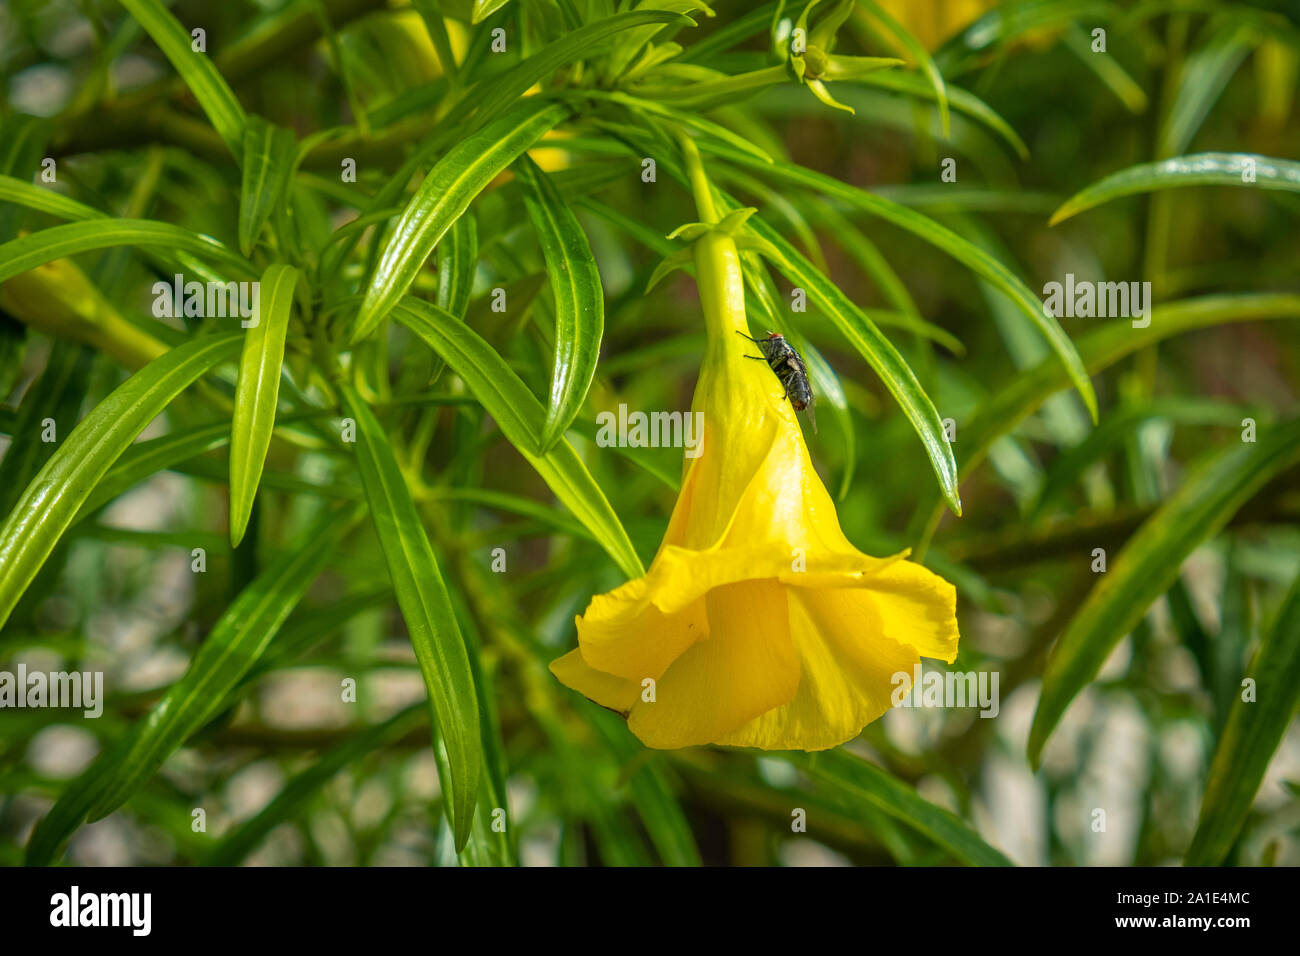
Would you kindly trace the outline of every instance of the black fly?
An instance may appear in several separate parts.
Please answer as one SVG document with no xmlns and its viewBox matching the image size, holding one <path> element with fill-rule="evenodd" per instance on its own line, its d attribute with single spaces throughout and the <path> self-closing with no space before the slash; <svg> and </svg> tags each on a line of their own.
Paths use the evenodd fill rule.
<svg viewBox="0 0 1300 956">
<path fill-rule="evenodd" d="M 788 398 L 793 408 L 800 411 L 807 410 L 815 433 L 816 426 L 812 411 L 814 400 L 804 361 L 795 348 L 780 333 L 770 332 L 766 339 L 755 339 L 737 330 L 737 334 L 756 344 L 762 352 L 761 356 L 744 356 L 748 358 L 766 361 L 785 389 L 784 398 Z"/>
</svg>

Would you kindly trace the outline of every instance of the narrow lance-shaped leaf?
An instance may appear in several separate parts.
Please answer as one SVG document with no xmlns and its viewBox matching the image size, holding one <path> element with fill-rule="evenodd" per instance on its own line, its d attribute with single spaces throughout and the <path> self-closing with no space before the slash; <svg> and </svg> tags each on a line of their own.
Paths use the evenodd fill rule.
<svg viewBox="0 0 1300 956">
<path fill-rule="evenodd" d="M 56 259 L 64 258 L 77 253 L 120 246 L 156 246 L 193 252 L 244 275 L 254 274 L 251 266 L 216 240 L 170 224 L 148 220 L 116 219 L 109 221 L 92 221 L 68 223 L 43 230 L 0 244 L 0 282 Z"/>
<path fill-rule="evenodd" d="M 1220 401 L 1207 399 L 1174 397 L 1132 404 L 1104 417 L 1099 425 L 1079 444 L 1062 450 L 1049 469 L 1033 505 L 1028 509 L 1029 521 L 1034 522 L 1044 515 L 1048 506 L 1055 503 L 1073 484 L 1081 479 L 1085 471 L 1132 433 L 1141 423 L 1153 419 L 1163 419 L 1179 424 L 1230 426 L 1240 422 L 1246 411 L 1244 407 Z"/>
<path fill-rule="evenodd" d="M 198 337 L 159 357 L 110 393 L 70 434 L 29 485 L 0 530 L 0 628 L 6 622 L 15 605 L 99 481 L 132 441 L 180 392 L 208 370 L 234 355 L 239 343 L 238 334 Z"/>
<path fill-rule="evenodd" d="M 471 12 L 471 24 L 477 25 L 507 4 L 510 0 L 473 0 Z"/>
<path fill-rule="evenodd" d="M 951 123 L 948 96 L 943 75 L 922 43 L 878 4 L 870 0 L 857 0 L 864 11 L 857 14 L 861 18 L 864 12 L 880 22 L 922 69 L 933 91 L 939 110 L 943 138 L 948 139 L 951 134 Z"/>
<path fill-rule="evenodd" d="M 1014 865 L 1003 854 L 984 841 L 963 821 L 949 811 L 927 801 L 911 788 L 874 764 L 836 748 L 822 753 L 798 755 L 791 758 L 793 763 L 812 776 L 855 801 L 860 801 L 925 835 L 962 862 L 974 866 L 1007 866 Z"/>
<path fill-rule="evenodd" d="M 227 443 L 230 438 L 230 422 L 222 420 L 178 430 L 145 441 L 135 442 L 114 464 L 83 503 L 76 519 L 81 520 L 158 472 Z"/>
<path fill-rule="evenodd" d="M 1121 197 L 1160 190 L 1197 185 L 1221 185 L 1300 192 L 1300 163 L 1247 153 L 1203 153 L 1172 158 L 1157 162 L 1139 164 L 1110 175 L 1072 196 L 1051 216 L 1050 224 L 1055 225 L 1083 211 Z"/>
<path fill-rule="evenodd" d="M 1045 744 L 1072 699 L 1094 678 L 1115 645 L 1138 624 L 1152 603 L 1174 583 L 1184 560 L 1198 545 L 1219 531 L 1245 502 L 1272 477 L 1300 456 L 1300 419 L 1265 430 L 1257 444 L 1242 444 L 1218 455 L 1184 482 L 1183 486 L 1156 511 L 1133 536 L 1076 612 L 1054 649 L 1045 670 L 1041 695 L 1029 735 L 1028 756 L 1036 766 Z"/>
<path fill-rule="evenodd" d="M 1285 318 L 1300 318 L 1300 296 L 1276 293 L 1206 296 L 1155 306 L 1150 321 L 1144 328 L 1133 328 L 1127 324 L 1110 324 L 1081 337 L 1078 350 L 1089 372 L 1095 375 L 1130 354 L 1174 335 L 1219 324 Z M 992 444 L 1038 409 L 1049 397 L 1071 384 L 1063 368 L 1053 357 L 1023 371 L 992 393 L 963 426 L 963 455 L 958 477 L 964 480 L 984 460 Z M 917 506 L 906 536 L 918 542 L 915 553 L 923 552 L 943 515 L 943 501 L 932 495 L 925 495 Z"/>
<path fill-rule="evenodd" d="M 357 461 L 370 509 L 396 595 L 429 694 L 439 736 L 445 746 L 450 775 L 441 782 L 448 797 L 445 804 L 459 852 L 469 837 L 483 764 L 478 705 L 465 641 L 458 627 L 445 581 L 386 433 L 367 404 L 350 388 L 342 389 L 346 411 L 357 423 Z"/>
<path fill-rule="evenodd" d="M 44 865 L 52 860 L 67 837 L 84 819 L 99 820 L 120 806 L 185 741 L 230 704 L 229 695 L 262 656 L 275 634 L 332 556 L 335 548 L 356 521 L 355 506 L 324 514 L 297 547 L 291 548 L 266 567 L 233 601 L 202 644 L 183 677 L 169 688 L 147 717 L 139 721 L 64 790 L 56 804 L 36 828 L 27 848 L 28 865 Z"/>
<path fill-rule="evenodd" d="M 43 369 L 24 394 L 12 425 L 11 440 L 0 462 L 0 515 L 8 515 L 19 496 L 57 448 L 57 443 L 42 440 L 47 421 L 53 420 L 56 439 L 73 427 L 86 394 L 92 357 L 89 351 L 74 343 L 55 340 Z"/>
<path fill-rule="evenodd" d="M 579 412 L 595 374 L 604 327 L 604 295 L 599 272 L 581 225 L 544 172 L 525 154 L 514 167 L 523 187 L 526 207 L 543 252 L 555 305 L 555 351 L 549 401 L 539 449 L 544 454 L 554 446 Z"/>
<path fill-rule="evenodd" d="M 453 589 L 449 593 L 470 650 L 469 660 L 474 679 L 479 712 L 482 744 L 484 759 L 480 798 L 476 808 L 469 838 L 457 862 L 462 866 L 514 866 L 517 862 L 513 823 L 508 819 L 507 769 L 499 722 L 495 708 L 496 697 L 490 675 L 484 667 L 479 649 L 482 645 L 473 617 L 460 589 Z M 441 775 L 447 762 L 447 750 L 437 738 L 435 729 L 435 757 Z"/>
<path fill-rule="evenodd" d="M 568 108 L 535 99 L 526 101 L 456 145 L 431 170 L 404 211 L 382 255 L 360 309 L 352 337 L 355 342 L 370 333 L 409 288 L 435 246 L 476 195 L 524 151 L 568 115 Z"/>
<path fill-rule="evenodd" d="M 545 412 L 537 399 L 497 353 L 471 328 L 434 306 L 408 296 L 399 306 L 395 315 L 445 359 L 496 421 L 506 438 L 522 454 L 562 502 L 586 526 L 629 578 L 641 577 L 645 571 L 629 538 L 606 496 L 569 443 L 562 438 L 547 455 L 536 454 Z"/>
<path fill-rule="evenodd" d="M 392 205 L 399 199 L 413 175 L 446 145 L 461 130 L 478 128 L 496 117 L 538 83 L 566 64 L 593 56 L 609 39 L 638 24 L 671 22 L 681 19 L 677 14 L 656 10 L 640 10 L 615 14 L 584 25 L 571 31 L 499 76 L 475 85 L 465 93 L 432 133 L 422 141 L 398 171 L 388 179 L 366 209 L 366 213 L 373 213 Z M 349 254 L 359 237 L 351 236 L 344 247 Z"/>
<path fill-rule="evenodd" d="M 452 315 L 465 320 L 469 304 L 478 258 L 478 233 L 477 220 L 473 212 L 467 210 L 454 222 L 437 247 L 438 282 L 435 297 L 437 305 Z M 435 352 L 430 356 L 429 381 L 436 381 L 446 365 Z"/>
<path fill-rule="evenodd" d="M 745 152 L 712 141 L 700 141 L 700 149 L 757 170 L 764 175 L 807 188 L 843 202 L 850 207 L 883 219 L 908 231 L 945 252 L 985 279 L 1003 293 L 1034 323 L 1058 357 L 1084 401 L 1094 422 L 1097 418 L 1096 396 L 1086 370 L 1073 344 L 1055 318 L 1045 311 L 1043 303 L 1014 272 L 988 252 L 920 213 L 819 172 L 781 161 L 763 164 Z"/>
<path fill-rule="evenodd" d="M 1196 830 L 1183 862 L 1190 866 L 1221 865 L 1243 825 L 1272 758 L 1300 708 L 1300 697 L 1295 688 L 1300 685 L 1300 577 L 1296 578 L 1268 635 L 1264 638 L 1248 674 L 1254 685 L 1254 698 L 1245 700 L 1243 691 L 1236 696 L 1213 757 Z"/>
<path fill-rule="evenodd" d="M 195 38 L 159 0 L 118 0 L 150 35 L 181 76 L 217 131 L 237 160 L 241 157 L 245 114 L 234 93 L 206 54 L 195 50 Z"/>
<path fill-rule="evenodd" d="M 0 175 L 0 200 L 10 202 L 66 219 L 78 221 L 107 218 L 107 214 L 87 205 L 65 196 L 48 188 L 8 176 Z"/>
<path fill-rule="evenodd" d="M 232 419 L 230 457 L 230 534 L 232 546 L 238 546 L 246 530 L 274 427 L 287 330 L 299 273 L 294 267 L 278 264 L 268 267 L 259 284 L 257 321 L 245 334 Z"/>
<path fill-rule="evenodd" d="M 804 288 L 845 337 L 868 362 L 899 405 L 921 439 L 939 482 L 940 489 L 956 515 L 961 513 L 956 464 L 950 443 L 946 439 L 942 422 L 930 399 L 903 358 L 864 312 L 832 282 L 767 224 L 755 217 L 746 224 L 778 254 L 776 265 L 796 286 Z"/>
<path fill-rule="evenodd" d="M 285 190 L 293 168 L 296 154 L 296 141 L 292 131 L 275 125 L 256 115 L 250 115 L 245 125 L 242 144 L 242 176 L 238 231 L 240 251 L 246 256 L 251 254 L 259 234 L 273 211 L 283 203 Z"/>
<path fill-rule="evenodd" d="M 326 753 L 316 762 L 291 779 L 263 809 L 225 835 L 202 862 L 206 866 L 237 866 L 278 824 L 293 820 L 309 800 L 345 768 L 390 745 L 417 728 L 425 718 L 424 704 L 415 704 L 403 709 L 383 722 L 360 730 Z"/>
<path fill-rule="evenodd" d="M 438 281 L 435 300 L 438 306 L 455 316 L 463 318 L 469 303 L 478 259 L 478 242 L 476 220 L 472 214 L 467 213 L 460 216 L 445 235 L 437 250 L 438 270 Z"/>
</svg>

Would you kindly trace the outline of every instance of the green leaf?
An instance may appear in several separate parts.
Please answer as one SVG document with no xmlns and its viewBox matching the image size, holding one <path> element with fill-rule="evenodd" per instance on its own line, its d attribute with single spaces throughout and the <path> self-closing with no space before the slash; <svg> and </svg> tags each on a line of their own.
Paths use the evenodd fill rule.
<svg viewBox="0 0 1300 956">
<path fill-rule="evenodd" d="M 1184 60 L 1177 80 L 1174 101 L 1164 116 L 1156 147 L 1156 158 L 1167 158 L 1184 152 L 1247 55 L 1258 42 L 1255 27 L 1245 22 L 1237 22 L 1233 28 L 1213 32 L 1209 41 Z"/>
<path fill-rule="evenodd" d="M 237 98 L 207 55 L 193 50 L 193 38 L 181 23 L 157 0 L 118 0 L 150 35 L 181 76 L 217 131 L 237 160 L 242 157 L 245 114 Z"/>
<path fill-rule="evenodd" d="M 470 664 L 473 674 L 478 704 L 484 762 L 482 788 L 469 838 L 457 862 L 463 866 L 517 866 L 517 855 L 514 837 L 514 823 L 509 818 L 509 803 L 507 791 L 507 768 L 500 728 L 495 706 L 496 694 L 489 674 L 484 667 L 481 654 L 482 640 L 476 629 L 473 616 L 460 589 L 450 593 L 470 651 Z M 440 775 L 447 762 L 447 750 L 435 735 L 434 751 Z M 498 817 L 499 813 L 505 813 L 505 820 Z"/>
<path fill-rule="evenodd" d="M 340 511 L 325 513 L 298 547 L 291 548 L 265 568 L 232 602 L 200 647 L 183 677 L 170 687 L 153 709 L 66 787 L 50 813 L 38 824 L 27 846 L 27 864 L 44 866 L 53 860 L 65 840 L 83 819 L 98 820 L 119 807 L 180 745 L 230 704 L 228 696 L 264 653 L 283 622 L 330 559 L 336 546 L 355 522 L 355 509 L 350 506 Z"/>
<path fill-rule="evenodd" d="M 542 247 L 555 307 L 555 352 L 551 378 L 550 399 L 540 441 L 540 451 L 543 455 L 554 447 L 580 411 L 595 374 L 604 328 L 604 295 L 600 275 L 581 225 L 544 172 L 526 154 L 514 167 L 522 185 L 529 217 Z"/>
<path fill-rule="evenodd" d="M 692 111 L 675 109 L 644 97 L 636 97 L 619 92 L 584 91 L 581 95 L 586 98 L 618 103 L 634 113 L 643 112 L 662 117 L 680 125 L 700 132 L 748 153 L 766 163 L 772 162 L 772 157 L 762 148 L 729 129 Z"/>
<path fill-rule="evenodd" d="M 1079 350 L 1088 371 L 1095 375 L 1127 356 L 1175 334 L 1224 323 L 1300 317 L 1300 295 L 1268 294 L 1205 296 L 1153 307 L 1147 327 L 1133 328 L 1129 322 L 1105 326 L 1079 339 Z M 991 445 L 1037 410 L 1047 399 L 1070 384 L 1058 361 L 1050 358 L 1022 372 L 991 394 L 961 428 L 963 458 L 958 477 L 964 481 L 984 459 Z M 934 531 L 943 512 L 942 500 L 922 500 L 918 505 L 906 537 L 917 542 L 918 560 Z"/>
<path fill-rule="evenodd" d="M 919 40 L 873 0 L 858 0 L 859 4 L 867 9 L 871 16 L 878 20 L 922 69 L 932 90 L 939 109 L 943 139 L 949 139 L 951 135 L 951 124 L 948 93 L 943 76 L 930 54 Z M 1023 151 L 1024 147 L 1021 143 L 1018 150 Z"/>
<path fill-rule="evenodd" d="M 408 487 L 385 432 L 371 410 L 350 387 L 343 388 L 345 410 L 357 421 L 357 461 L 372 517 L 402 614 L 429 694 L 439 735 L 446 748 L 450 775 L 441 781 L 448 796 L 445 804 L 458 852 L 464 847 L 469 835 L 483 767 L 478 705 L 466 644 L 458 626 L 447 588 Z"/>
<path fill-rule="evenodd" d="M 1098 56 L 1093 50 L 1091 37 L 1078 23 L 1069 25 L 1064 36 L 1065 46 L 1103 83 L 1130 112 L 1141 115 L 1148 107 L 1148 98 L 1141 86 L 1124 68 L 1116 57 L 1105 55 Z"/>
<path fill-rule="evenodd" d="M 231 427 L 229 421 L 222 420 L 213 423 L 182 429 L 145 441 L 132 444 L 111 467 L 80 507 L 76 521 L 81 520 L 156 473 L 225 444 L 230 440 Z"/>
<path fill-rule="evenodd" d="M 120 246 L 157 246 L 172 250 L 180 249 L 198 254 L 244 275 L 254 274 L 251 266 L 216 240 L 168 223 L 133 219 L 113 219 L 70 223 L 43 230 L 0 244 L 0 282 L 54 260 L 83 252 Z"/>
<path fill-rule="evenodd" d="M 57 437 L 62 438 L 75 424 L 86 393 L 91 367 L 91 352 L 75 343 L 56 340 L 40 374 L 25 392 L 10 431 L 11 440 L 0 462 L 0 514 L 10 514 L 19 496 L 58 447 L 58 443 L 42 441 L 45 420 L 53 419 Z"/>
<path fill-rule="evenodd" d="M 270 802 L 257 813 L 223 836 L 203 860 L 204 866 L 236 866 L 263 841 L 269 833 L 282 823 L 296 819 L 312 797 L 347 767 L 371 754 L 384 749 L 418 728 L 425 718 L 425 704 L 419 703 L 405 708 L 383 722 L 358 731 L 327 752 L 315 763 L 289 780 Z"/>
<path fill-rule="evenodd" d="M 623 39 L 637 27 L 678 23 L 694 25 L 692 20 L 674 12 L 659 10 L 637 10 L 619 13 L 600 19 L 568 32 L 564 36 L 538 51 L 501 76 L 475 87 L 467 96 L 464 104 L 475 107 L 474 122 L 480 124 L 491 119 L 538 83 L 552 76 L 559 68 L 576 60 L 589 58 L 599 53 L 608 41 L 614 38 Z"/>
<path fill-rule="evenodd" d="M 456 220 L 438 247 L 438 281 L 435 300 L 437 305 L 453 315 L 463 319 L 470 299 L 478 256 L 478 243 L 476 221 L 472 214 L 464 214 Z"/>
<path fill-rule="evenodd" d="M 1248 673 L 1255 686 L 1255 698 L 1247 702 L 1235 693 L 1230 714 L 1213 756 L 1196 830 L 1183 862 L 1189 866 L 1211 866 L 1223 863 L 1243 825 L 1270 762 L 1300 708 L 1300 697 L 1295 688 L 1300 685 L 1300 580 L 1298 576 L 1285 599 L 1269 634 L 1264 638 Z"/>
<path fill-rule="evenodd" d="M 1119 12 L 1117 5 L 1109 0 L 1022 0 L 1016 3 L 998 4 L 948 40 L 936 54 L 935 59 L 946 76 L 952 77 L 971 70 L 999 48 L 1003 49 L 1027 33 L 1092 21 L 1107 22 Z"/>
<path fill-rule="evenodd" d="M 66 219 L 80 221 L 107 218 L 107 214 L 63 195 L 50 189 L 8 176 L 0 175 L 0 201 L 10 202 Z"/>
<path fill-rule="evenodd" d="M 717 55 L 768 29 L 779 4 L 776 0 L 772 0 L 759 7 L 729 18 L 727 23 L 720 23 L 704 37 L 691 43 L 675 60 L 679 63 L 712 63 Z"/>
<path fill-rule="evenodd" d="M 820 272 L 778 233 L 757 216 L 747 222 L 748 227 L 779 254 L 776 265 L 796 287 L 803 288 L 833 322 L 845 338 L 865 359 L 897 402 L 920 438 L 931 463 L 943 494 L 956 514 L 962 514 L 958 489 L 958 472 L 951 445 L 946 439 L 942 422 L 932 402 L 903 358 L 867 315 L 834 283 Z"/>
<path fill-rule="evenodd" d="M 524 151 L 532 146 L 541 136 L 568 116 L 568 108 L 533 97 L 456 145 L 431 169 L 398 221 L 371 280 L 357 318 L 352 338 L 355 343 L 372 331 L 410 287 L 431 252 L 456 219 L 465 212 L 473 198 Z"/>
<path fill-rule="evenodd" d="M 1221 185 L 1300 192 L 1300 163 L 1252 154 L 1240 153 L 1202 153 L 1136 165 L 1108 176 L 1071 197 L 1051 216 L 1050 225 L 1055 225 L 1083 211 L 1121 197 L 1160 190 L 1197 185 Z M 1251 183 L 1246 178 L 1253 166 L 1254 179 Z"/>
<path fill-rule="evenodd" d="M 925 800 L 912 789 L 876 765 L 839 748 L 813 754 L 792 754 L 788 758 L 793 764 L 845 796 L 897 820 L 927 837 L 964 864 L 975 866 L 1012 866 L 1012 862 L 982 839 L 963 821 L 952 813 Z"/>
<path fill-rule="evenodd" d="M 239 341 L 238 334 L 198 337 L 161 356 L 128 379 L 94 408 L 68 436 L 33 480 L 0 529 L 0 628 L 4 625 L 17 602 L 99 481 L 135 438 L 184 389 L 217 364 L 233 356 Z"/>
<path fill-rule="evenodd" d="M 1082 442 L 1061 452 L 1048 471 L 1036 500 L 1028 511 L 1031 524 L 1044 515 L 1048 506 L 1054 503 L 1081 478 L 1085 471 L 1130 435 L 1136 426 L 1153 419 L 1162 419 L 1181 424 L 1206 425 L 1238 425 L 1246 412 L 1243 407 L 1215 400 L 1176 397 L 1167 399 L 1156 399 L 1123 407 L 1116 413 L 1103 416 L 1101 421 Z"/>
<path fill-rule="evenodd" d="M 687 816 L 673 792 L 667 774 L 659 762 L 645 757 L 646 751 L 627 729 L 627 722 L 608 710 L 589 704 L 583 708 L 583 714 L 595 728 L 615 758 L 624 768 L 633 802 L 651 840 L 664 864 L 670 866 L 701 866 L 700 854 Z"/>
<path fill-rule="evenodd" d="M 479 24 L 489 16 L 505 6 L 510 0 L 473 0 L 471 19 L 471 23 L 475 25 Z"/>
<path fill-rule="evenodd" d="M 1095 393 L 1074 345 L 1054 317 L 1046 312 L 1041 301 L 1011 269 L 983 249 L 918 212 L 842 182 L 824 174 L 792 164 L 779 161 L 762 165 L 747 154 L 716 143 L 700 141 L 700 148 L 779 179 L 808 188 L 845 203 L 850 207 L 881 218 L 914 234 L 950 255 L 989 282 L 1010 299 L 1035 324 L 1059 358 L 1084 401 L 1094 422 L 1098 419 Z"/>
<path fill-rule="evenodd" d="M 1030 761 L 1037 767 L 1044 745 L 1072 699 L 1094 678 L 1114 646 L 1140 622 L 1151 604 L 1176 581 L 1183 561 L 1200 544 L 1218 532 L 1253 494 L 1277 473 L 1300 456 L 1300 420 L 1263 429 L 1256 444 L 1243 443 L 1222 452 L 1194 474 L 1135 533 L 1081 605 L 1055 647 L 1046 667 L 1040 699 L 1029 734 L 1028 753 Z"/>
<path fill-rule="evenodd" d="M 551 451 L 543 455 L 537 453 L 545 413 L 540 403 L 497 353 L 469 327 L 431 304 L 407 296 L 398 306 L 395 316 L 435 350 L 461 378 L 500 427 L 507 440 L 523 455 L 557 496 L 587 528 L 630 579 L 644 575 L 644 568 L 608 499 L 567 440 L 562 438 Z"/>
<path fill-rule="evenodd" d="M 1008 122 L 981 99 L 968 91 L 957 87 L 947 87 L 943 92 L 947 101 L 955 112 L 965 115 L 996 133 L 1026 162 L 1029 158 L 1029 151 L 1020 136 Z M 939 95 L 933 83 L 911 73 L 895 71 L 883 71 L 865 74 L 855 79 L 853 83 L 903 93 L 907 95 L 932 99 Z"/>
<path fill-rule="evenodd" d="M 609 86 L 627 70 L 640 50 L 657 36 L 668 38 L 675 34 L 677 30 L 667 31 L 660 23 L 636 26 L 629 26 L 617 36 L 606 62 L 601 68 Z M 715 14 L 703 0 L 641 0 L 637 5 L 643 12 L 649 9 L 678 14 L 673 20 L 667 21 L 680 27 L 686 25 L 695 26 L 697 22 L 684 15 L 686 11 L 701 12 L 712 18 Z"/>
<path fill-rule="evenodd" d="M 278 264 L 268 267 L 259 284 L 258 320 L 245 334 L 231 424 L 229 525 L 232 546 L 237 547 L 243 538 L 251 513 L 274 427 L 289 318 L 300 273 L 291 266 Z"/>
<path fill-rule="evenodd" d="M 515 102 L 536 84 L 552 76 L 555 71 L 571 62 L 595 55 L 608 40 L 639 24 L 678 22 L 681 18 L 677 14 L 654 10 L 624 12 L 606 17 L 571 31 L 498 77 L 477 84 L 467 91 L 429 136 L 420 143 L 396 174 L 388 179 L 366 208 L 366 213 L 373 213 L 395 203 L 417 170 L 457 135 L 481 127 Z M 354 247 L 357 237 L 352 236 L 345 247 L 348 252 Z"/>
<path fill-rule="evenodd" d="M 283 205 L 285 190 L 294 166 L 297 146 L 293 131 L 275 125 L 256 115 L 250 115 L 244 128 L 242 150 L 242 176 L 238 231 L 240 250 L 244 256 L 249 256 L 263 227 L 273 211 Z"/>
</svg>

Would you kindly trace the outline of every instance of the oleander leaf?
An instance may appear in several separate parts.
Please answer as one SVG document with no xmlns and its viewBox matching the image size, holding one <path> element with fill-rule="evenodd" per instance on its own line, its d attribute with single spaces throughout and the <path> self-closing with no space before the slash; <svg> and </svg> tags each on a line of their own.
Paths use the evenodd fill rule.
<svg viewBox="0 0 1300 956">
<path fill-rule="evenodd" d="M 431 170 L 400 217 L 378 263 L 358 315 L 352 336 L 354 343 L 369 334 L 405 294 L 436 245 L 457 218 L 463 214 L 472 200 L 525 150 L 568 115 L 567 107 L 537 99 L 526 101 L 457 144 Z"/>
<path fill-rule="evenodd" d="M 97 220 L 74 222 L 49 228 L 0 244 L 0 282 L 49 262 L 83 252 L 125 246 L 161 247 L 172 250 L 179 249 L 197 254 L 240 275 L 253 275 L 253 270 L 250 264 L 216 240 L 172 224 L 147 220 L 123 219 Z"/>
<path fill-rule="evenodd" d="M 234 333 L 196 338 L 164 354 L 131 377 L 102 400 L 68 435 L 29 485 L 0 529 L 0 628 L 8 618 L 15 605 L 97 484 L 134 439 L 181 391 L 218 364 L 234 356 L 240 337 Z"/>
<path fill-rule="evenodd" d="M 433 305 L 408 297 L 399 304 L 396 318 L 410 328 L 460 376 L 501 429 L 506 438 L 533 467 L 565 506 L 580 520 L 629 578 L 641 577 L 645 570 L 613 507 L 570 444 L 563 437 L 546 455 L 538 452 L 545 413 L 540 403 L 497 353 L 470 328 Z"/>
<path fill-rule="evenodd" d="M 237 98 L 206 53 L 195 52 L 193 36 L 159 0 L 118 0 L 149 34 L 178 72 L 221 137 L 238 161 L 242 155 L 245 114 Z"/>
<path fill-rule="evenodd" d="M 1161 190 L 1200 185 L 1219 185 L 1300 192 L 1300 163 L 1245 153 L 1202 153 L 1135 165 L 1106 177 L 1072 196 L 1051 216 L 1050 224 L 1055 225 L 1084 211 L 1122 197 Z"/>
<path fill-rule="evenodd" d="M 1188 866 L 1222 865 L 1242 827 L 1270 763 L 1300 707 L 1300 696 L 1295 689 L 1300 681 L 1300 577 L 1297 578 L 1283 602 L 1271 629 L 1261 644 L 1247 675 L 1254 683 L 1253 699 L 1243 700 L 1244 691 L 1234 695 L 1227 722 L 1218 741 L 1211 763 L 1196 830 L 1183 861 Z"/>
<path fill-rule="evenodd" d="M 444 804 L 459 852 L 468 840 L 483 767 L 478 704 L 467 648 L 456 619 L 447 587 L 413 499 L 386 433 L 367 404 L 350 388 L 343 389 L 345 409 L 357 424 L 356 460 L 392 583 L 427 688 L 439 738 L 446 748 L 449 775 L 441 781 L 448 797 Z"/>
<path fill-rule="evenodd" d="M 1285 467 L 1300 458 L 1300 420 L 1263 428 L 1257 443 L 1243 443 L 1214 454 L 1212 459 L 1184 481 L 1181 487 L 1133 535 L 1075 613 L 1064 634 L 1058 640 L 1047 663 L 1039 702 L 1029 734 L 1028 757 L 1037 767 L 1047 741 L 1072 699 L 1094 678 L 1114 646 L 1139 623 L 1152 603 L 1177 580 L 1183 561 L 1200 544 L 1217 533 L 1255 492 Z"/>
<path fill-rule="evenodd" d="M 545 173 L 526 155 L 514 167 L 524 189 L 525 203 L 543 252 L 555 308 L 555 349 L 548 406 L 538 449 L 543 455 L 553 448 L 580 411 L 595 374 L 604 328 L 604 293 L 598 268 L 580 224 Z"/>
<path fill-rule="evenodd" d="M 230 460 L 230 537 L 232 546 L 238 546 L 246 530 L 274 428 L 288 325 L 300 272 L 292 266 L 278 264 L 268 267 L 260 282 L 257 320 L 245 333 L 231 427 Z"/>
<path fill-rule="evenodd" d="M 296 157 L 297 145 L 292 131 L 275 125 L 256 115 L 249 115 L 244 129 L 242 148 L 242 179 L 239 212 L 239 244 L 241 253 L 246 257 L 251 254 L 259 234 L 274 210 L 284 202 L 285 190 L 290 180 Z"/>
</svg>

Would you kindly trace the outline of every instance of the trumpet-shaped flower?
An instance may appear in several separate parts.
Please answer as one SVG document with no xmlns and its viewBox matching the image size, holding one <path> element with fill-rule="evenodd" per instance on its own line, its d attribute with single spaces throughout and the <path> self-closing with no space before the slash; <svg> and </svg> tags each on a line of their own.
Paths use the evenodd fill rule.
<svg viewBox="0 0 1300 956">
<path fill-rule="evenodd" d="M 746 332 L 742 275 L 735 241 L 718 227 L 695 240 L 694 258 L 709 338 L 692 408 L 703 413 L 704 438 L 700 457 L 687 460 L 681 491 L 660 549 L 646 575 L 594 599 L 576 622 L 580 646 L 550 665 L 559 680 L 598 703 L 626 715 L 631 731 L 650 748 L 716 744 L 769 749 L 820 750 L 848 741 L 889 708 L 899 672 L 911 672 L 921 656 L 953 662 L 958 644 L 954 588 L 902 554 L 879 559 L 857 551 L 841 531 L 833 501 L 813 467 L 797 420 L 777 378 L 764 362 L 750 360 L 755 347 L 735 332 Z"/>
</svg>

